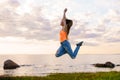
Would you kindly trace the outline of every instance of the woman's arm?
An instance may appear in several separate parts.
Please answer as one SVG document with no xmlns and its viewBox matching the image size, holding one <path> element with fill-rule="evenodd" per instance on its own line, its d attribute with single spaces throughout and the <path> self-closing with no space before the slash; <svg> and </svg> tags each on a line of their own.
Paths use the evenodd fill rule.
<svg viewBox="0 0 120 80">
<path fill-rule="evenodd" d="M 64 29 L 66 26 L 66 16 L 67 8 L 65 8 L 64 11 L 63 17 L 61 21 L 61 25 Z"/>
</svg>

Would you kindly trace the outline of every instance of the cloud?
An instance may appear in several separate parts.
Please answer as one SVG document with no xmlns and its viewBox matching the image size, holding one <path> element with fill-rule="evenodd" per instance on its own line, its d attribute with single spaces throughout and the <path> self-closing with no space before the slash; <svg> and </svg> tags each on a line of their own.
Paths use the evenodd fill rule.
<svg viewBox="0 0 120 80">
<path fill-rule="evenodd" d="M 96 18 L 95 24 L 93 24 L 94 22 L 93 17 L 88 18 L 92 20 L 90 21 L 85 19 L 85 18 L 81 20 L 78 20 L 78 22 L 75 22 L 75 26 L 72 26 L 74 27 L 72 32 L 71 30 L 72 39 L 75 39 L 79 38 L 81 40 L 85 40 L 87 44 L 86 45 L 90 46 L 88 45 L 92 46 L 92 45 L 96 41 L 100 41 L 96 44 L 95 45 L 98 45 L 99 45 L 103 43 L 119 43 L 120 41 L 120 22 L 119 24 L 120 20 L 120 14 L 119 10 L 110 9 L 107 13 L 103 15 L 98 19 Z M 89 39 L 94 39 L 91 41 L 89 41 Z M 93 13 L 93 15 L 96 15 L 96 13 Z M 94 42 L 92 42 L 93 40 Z"/>
<path fill-rule="evenodd" d="M 84 46 L 98 46 L 99 44 L 100 43 L 92 42 L 84 41 Z"/>
<path fill-rule="evenodd" d="M 96 7 L 99 7 L 107 9 L 107 8 L 112 9 L 110 8 L 114 9 L 113 8 L 119 9 L 120 1 L 120 0 L 101 0 L 97 1 L 99 0 L 94 0 L 94 2 L 96 5 Z"/>
<path fill-rule="evenodd" d="M 14 0 L 6 0 L 8 1 L 4 2 L 4 5 L 0 5 L 3 8 L 0 8 L 0 37 L 6 37 L 10 36 L 15 37 L 22 37 L 26 39 L 46 40 L 54 40 L 58 41 L 59 37 L 59 31 L 61 28 L 59 24 L 60 24 L 61 17 L 59 17 L 60 13 L 57 14 L 57 13 L 50 15 L 49 12 L 48 11 L 49 16 L 56 16 L 52 19 L 48 19 L 44 13 L 43 13 L 46 8 L 39 6 L 33 7 L 35 6 L 31 6 L 31 12 L 29 13 L 19 14 L 17 11 L 18 8 L 22 6 L 23 5 L 18 2 L 20 1 Z M 101 17 L 96 18 L 96 15 L 97 13 L 90 12 L 82 13 L 73 14 L 73 21 L 74 23 L 71 29 L 70 35 L 70 39 L 73 43 L 74 42 L 78 39 L 83 40 L 85 40 L 86 44 L 87 45 L 92 46 L 96 46 L 102 43 L 102 42 L 111 43 L 120 42 L 120 20 L 120 14 L 119 10 L 110 9 L 108 12 L 103 15 L 101 15 Z M 63 8 L 59 9 L 58 8 L 57 12 L 62 9 Z M 66 1 L 66 3 L 70 3 L 72 2 Z M 75 3 L 71 5 L 75 5 L 77 3 Z M 51 13 L 56 12 L 54 11 L 52 12 L 50 12 Z M 57 8 L 53 7 L 51 8 L 55 8 L 55 9 Z"/>
<path fill-rule="evenodd" d="M 43 9 L 40 7 L 32 7 L 32 9 L 31 13 L 28 13 L 21 15 L 16 12 L 18 10 L 14 10 L 10 8 L 13 7 L 14 7 L 18 5 L 20 6 L 17 0 L 9 0 L 4 4 L 7 4 L 3 6 L 2 7 L 0 10 L 0 34 L 1 32 L 0 36 L 3 37 L 11 36 L 14 37 L 23 37 L 27 39 L 31 39 L 44 40 L 50 40 L 55 38 L 57 37 L 53 37 L 58 34 L 54 33 L 55 32 L 54 27 L 53 29 L 50 23 L 50 20 L 46 19 L 42 13 L 41 10 Z M 10 6 L 8 6 L 7 5 L 8 4 L 10 4 Z M 6 6 L 8 7 L 6 9 Z"/>
<path fill-rule="evenodd" d="M 8 4 L 13 7 L 17 7 L 21 5 L 20 4 L 18 0 L 8 0 Z"/>
</svg>

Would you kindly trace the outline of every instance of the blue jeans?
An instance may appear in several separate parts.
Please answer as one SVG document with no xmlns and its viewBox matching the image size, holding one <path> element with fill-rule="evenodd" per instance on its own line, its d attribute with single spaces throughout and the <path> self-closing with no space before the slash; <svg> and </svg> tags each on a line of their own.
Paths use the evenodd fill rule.
<svg viewBox="0 0 120 80">
<path fill-rule="evenodd" d="M 73 52 L 70 44 L 68 40 L 66 40 L 62 42 L 61 45 L 57 51 L 55 56 L 58 57 L 59 57 L 67 53 L 68 53 L 71 58 L 74 59 L 75 59 L 76 56 L 80 48 L 80 46 L 76 46 L 76 49 L 73 51 L 75 52 Z"/>
</svg>

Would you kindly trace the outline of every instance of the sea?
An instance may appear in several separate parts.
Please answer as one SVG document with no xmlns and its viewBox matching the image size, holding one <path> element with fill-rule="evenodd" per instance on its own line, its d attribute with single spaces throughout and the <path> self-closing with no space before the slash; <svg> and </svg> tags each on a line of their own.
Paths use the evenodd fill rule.
<svg viewBox="0 0 120 80">
<path fill-rule="evenodd" d="M 109 61 L 115 64 L 116 65 L 120 64 L 120 54 L 81 54 L 77 55 L 76 59 L 72 59 L 66 54 L 58 58 L 53 54 L 11 54 L 9 55 L 0 55 L 0 75 L 11 76 L 44 76 L 48 75 L 52 73 L 71 73 L 76 72 L 74 73 L 79 72 L 94 72 L 92 73 L 99 72 L 103 72 L 116 71 L 120 71 L 120 66 L 117 66 L 113 68 L 99 68 L 92 65 L 93 64 L 100 63 L 104 63 Z M 20 65 L 20 68 L 9 70 L 5 70 L 3 69 L 4 61 L 8 60 L 9 59 Z"/>
</svg>

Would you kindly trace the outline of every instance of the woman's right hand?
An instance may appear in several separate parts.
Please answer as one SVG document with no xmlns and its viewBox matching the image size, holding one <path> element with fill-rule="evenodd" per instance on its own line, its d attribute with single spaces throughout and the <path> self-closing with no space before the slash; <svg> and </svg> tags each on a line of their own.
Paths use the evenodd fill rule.
<svg viewBox="0 0 120 80">
<path fill-rule="evenodd" d="M 67 8 L 65 8 L 64 11 L 65 14 L 67 12 Z"/>
</svg>

